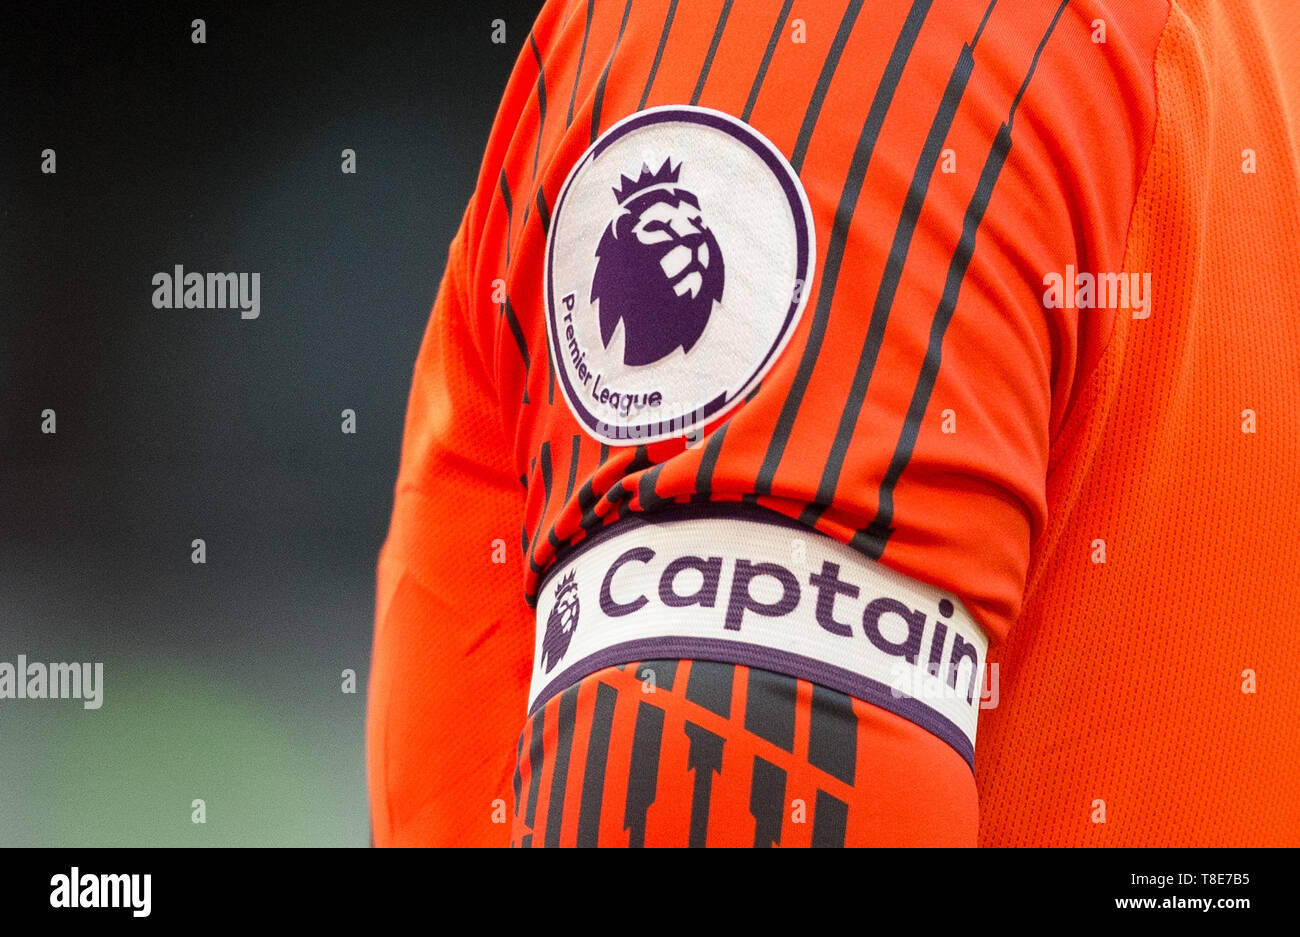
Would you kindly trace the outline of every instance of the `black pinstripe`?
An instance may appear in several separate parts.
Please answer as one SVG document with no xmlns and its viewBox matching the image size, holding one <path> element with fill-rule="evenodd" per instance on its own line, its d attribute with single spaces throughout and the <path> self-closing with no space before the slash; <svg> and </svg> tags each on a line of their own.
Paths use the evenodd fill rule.
<svg viewBox="0 0 1300 937">
<path fill-rule="evenodd" d="M 1016 111 L 1036 70 L 1041 55 L 1069 0 L 1062 0 L 1036 50 L 1026 75 L 1009 110 L 1008 117 L 996 136 L 965 214 L 961 236 L 948 270 L 943 293 L 932 323 L 925 357 L 909 405 L 902 430 L 889 466 L 879 488 L 876 515 L 870 524 L 855 533 L 850 544 L 877 559 L 882 554 L 892 533 L 894 487 L 909 462 L 940 366 L 943 337 L 954 313 L 967 270 L 975 249 L 977 233 L 1012 145 L 1012 127 Z"/>
<path fill-rule="evenodd" d="M 611 68 L 630 16 L 632 5 L 632 0 L 626 0 L 625 6 L 616 39 L 598 82 L 593 102 L 590 135 L 590 142 L 594 144 L 599 134 L 600 118 L 606 86 Z"/>
<path fill-rule="evenodd" d="M 511 193 L 503 167 L 499 176 L 499 186 L 507 216 L 507 235 L 505 243 L 506 253 L 506 266 L 509 267 L 512 236 L 512 202 Z"/>
<path fill-rule="evenodd" d="M 785 0 L 774 25 L 764 54 L 741 116 L 742 121 L 748 122 L 756 104 L 759 92 L 773 56 L 789 16 L 794 0 Z"/>
<path fill-rule="evenodd" d="M 566 127 L 572 124 L 578 86 L 581 75 L 593 14 L 594 0 L 587 0 L 586 11 L 586 20 L 571 94 L 571 98 L 566 119 Z"/>
<path fill-rule="evenodd" d="M 679 0 L 671 0 L 665 19 L 657 48 L 637 110 L 645 109 L 650 93 L 662 59 Z"/>
<path fill-rule="evenodd" d="M 754 495 L 770 494 L 775 473 L 783 455 L 826 336 L 829 317 L 847 240 L 861 190 L 880 132 L 932 0 L 914 0 L 876 90 L 852 157 L 849 170 L 836 211 L 826 252 L 818 298 L 807 340 L 794 379 L 784 402 L 754 485 Z"/>
<path fill-rule="evenodd" d="M 573 685 L 561 695 L 558 707 L 558 723 L 549 800 L 547 811 L 544 845 L 550 848 L 559 847 L 572 744 L 576 720 L 578 685 Z"/>
<path fill-rule="evenodd" d="M 537 527 L 529 542 L 528 559 L 530 568 L 536 573 L 540 574 L 542 567 L 538 566 L 534 560 L 537 539 L 540 535 L 542 520 L 544 519 L 551 495 L 552 481 L 552 464 L 551 449 L 549 441 L 544 441 L 540 448 L 540 464 L 544 490 L 544 498 L 542 512 L 539 517 Z"/>
<path fill-rule="evenodd" d="M 811 97 L 790 160 L 791 165 L 798 174 L 801 170 L 816 122 L 843 52 L 862 6 L 862 0 L 850 0 L 835 35 Z"/>
<path fill-rule="evenodd" d="M 530 32 L 529 41 L 538 69 L 538 75 L 536 92 L 539 112 L 539 122 L 536 140 L 532 178 L 535 182 L 539 163 L 541 137 L 545 124 L 546 114 L 546 105 L 545 76 L 543 62 L 534 35 Z"/>
<path fill-rule="evenodd" d="M 894 300 L 901 282 L 910 246 L 943 145 L 953 122 L 974 68 L 974 51 L 977 38 L 962 47 L 932 122 L 908 188 L 884 270 L 877 288 L 868 328 L 829 454 L 818 487 L 814 502 L 805 507 L 799 520 L 811 526 L 820 518 L 833 499 L 879 353 Z M 985 16 L 985 22 L 997 1 L 991 0 Z"/>
<path fill-rule="evenodd" d="M 594 847 L 598 845 L 609 746 L 618 693 L 616 689 L 600 681 L 597 686 L 597 690 L 587 747 L 587 757 L 584 772 L 576 845 L 580 847 Z"/>
<path fill-rule="evenodd" d="M 733 4 L 733 0 L 725 0 L 709 47 L 694 91 L 690 100 L 690 105 L 696 105 L 699 101 L 720 42 Z"/>
</svg>

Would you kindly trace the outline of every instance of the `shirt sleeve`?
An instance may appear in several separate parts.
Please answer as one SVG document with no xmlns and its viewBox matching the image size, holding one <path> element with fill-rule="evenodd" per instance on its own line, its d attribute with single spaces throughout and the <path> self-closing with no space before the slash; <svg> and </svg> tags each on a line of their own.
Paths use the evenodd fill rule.
<svg viewBox="0 0 1300 937">
<path fill-rule="evenodd" d="M 523 714 L 532 649 L 532 621 L 518 584 L 523 499 L 518 478 L 512 478 L 494 388 L 470 338 L 465 319 L 465 225 L 450 247 L 448 262 L 415 365 L 390 531 L 380 555 L 368 726 L 368 764 L 374 842 L 379 845 L 506 845 L 517 734 Z"/>
<path fill-rule="evenodd" d="M 1127 232 L 1153 129 L 1152 48 L 1162 20 L 1150 9 L 1116 12 L 1105 4 L 1052 4 L 1019 18 L 996 6 L 937 17 L 920 29 L 892 93 L 887 66 L 874 92 L 894 94 L 877 136 L 870 119 L 826 126 L 823 150 L 811 150 L 802 170 L 815 216 L 847 221 L 830 225 L 808 313 L 807 332 L 731 426 L 757 439 L 761 503 L 807 520 L 901 573 L 959 596 L 995 645 L 1015 626 L 1035 563 L 1049 551 L 1043 537 L 1060 479 L 1052 475 L 1098 402 L 1099 361 L 1125 319 L 1138 315 L 1142 281 L 1124 266 Z M 1107 44 L 1093 42 L 1089 21 L 1104 16 L 1112 25 Z M 865 166 L 857 178 L 844 172 L 843 153 Z M 1128 303 L 1112 302 L 1121 277 Z M 772 459 L 772 437 L 783 443 L 779 461 Z M 777 466 L 766 481 L 762 460 Z"/>
</svg>

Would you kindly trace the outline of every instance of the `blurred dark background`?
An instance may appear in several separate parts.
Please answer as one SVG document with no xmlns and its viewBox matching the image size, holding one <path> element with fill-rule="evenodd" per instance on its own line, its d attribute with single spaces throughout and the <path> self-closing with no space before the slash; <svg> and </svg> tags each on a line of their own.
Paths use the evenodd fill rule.
<svg viewBox="0 0 1300 937">
<path fill-rule="evenodd" d="M 387 526 L 410 374 L 451 238 L 473 185 L 496 105 L 540 2 L 453 3 L 4 4 L 0 81 L 0 661 L 103 661 L 105 702 L 94 712 L 73 700 L 0 700 L 0 845 L 364 845 L 369 837 L 364 767 L 364 725 L 376 559 Z M 237 309 L 153 309 L 151 277 L 178 264 L 188 271 L 261 273 L 261 316 L 245 322 Z M 193 539 L 206 540 L 207 564 L 191 563 Z M 340 172 L 344 148 L 356 150 L 356 175 Z M 342 670 L 357 671 L 357 693 L 342 693 Z M 206 44 L 191 43 L 194 18 L 206 20 Z M 40 172 L 46 148 L 56 150 L 57 174 Z M 45 409 L 56 410 L 57 433 L 40 432 Z M 195 798 L 206 801 L 206 824 L 190 822 Z M 356 412 L 356 434 L 340 431 L 345 407 Z M 506 43 L 491 41 L 497 19 L 505 21 Z"/>
</svg>

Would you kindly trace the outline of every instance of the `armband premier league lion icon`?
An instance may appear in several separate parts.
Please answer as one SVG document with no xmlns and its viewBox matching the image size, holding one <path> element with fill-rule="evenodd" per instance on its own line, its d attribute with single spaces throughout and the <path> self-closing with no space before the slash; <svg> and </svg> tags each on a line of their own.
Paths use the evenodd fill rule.
<svg viewBox="0 0 1300 937">
<path fill-rule="evenodd" d="M 571 572 L 557 583 L 555 591 L 555 603 L 547 619 L 545 635 L 543 639 L 542 664 L 546 672 L 550 672 L 565 655 L 577 625 L 580 611 L 580 605 L 574 572 Z"/>
</svg>

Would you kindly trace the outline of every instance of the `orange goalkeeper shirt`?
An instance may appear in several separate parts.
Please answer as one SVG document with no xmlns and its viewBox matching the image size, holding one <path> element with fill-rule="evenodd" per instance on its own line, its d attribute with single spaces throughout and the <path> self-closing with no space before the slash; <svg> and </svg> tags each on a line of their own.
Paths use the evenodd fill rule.
<svg viewBox="0 0 1300 937">
<path fill-rule="evenodd" d="M 630 673 L 583 674 L 574 696 L 531 707 L 537 602 L 564 591 L 547 576 L 602 529 L 717 502 L 790 522 L 957 601 L 991 643 L 974 756 L 918 720 L 855 697 L 864 796 L 838 824 L 841 842 L 1155 846 L 1300 844 L 1300 522 L 1300 5 L 1282 0 L 550 0 L 529 35 L 510 80 L 416 362 L 391 530 L 381 556 L 367 737 L 375 843 L 501 844 L 536 834 L 562 846 L 579 841 L 589 783 L 552 765 L 591 757 L 604 700 L 641 691 Z M 761 817 L 756 772 L 724 820 L 740 841 L 802 842 L 798 804 Z M 666 756 L 652 785 L 634 796 L 689 806 L 692 764 Z M 606 811 L 600 842 L 638 841 L 626 788 Z M 600 769 L 625 771 L 638 727 L 615 722 Z M 666 696 L 656 727 L 667 753 L 680 727 Z M 820 689 L 806 674 L 791 674 L 803 713 Z M 804 716 L 790 749 L 809 746 Z"/>
</svg>

